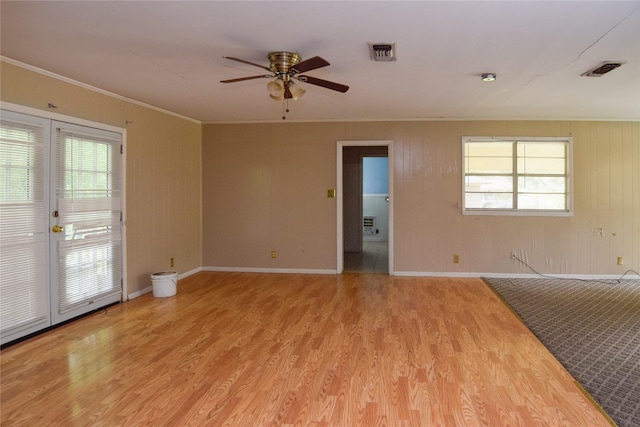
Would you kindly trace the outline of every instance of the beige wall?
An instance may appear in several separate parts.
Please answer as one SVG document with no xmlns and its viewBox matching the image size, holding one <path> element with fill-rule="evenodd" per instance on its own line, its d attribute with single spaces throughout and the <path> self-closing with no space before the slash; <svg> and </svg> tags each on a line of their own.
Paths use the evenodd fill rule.
<svg viewBox="0 0 640 427">
<path fill-rule="evenodd" d="M 48 102 L 57 105 L 56 113 L 119 127 L 127 129 L 126 157 L 127 267 L 128 294 L 134 293 L 151 286 L 149 277 L 153 272 L 169 268 L 169 258 L 175 258 L 175 268 L 180 274 L 202 266 L 201 195 L 201 125 L 197 123 L 105 95 L 6 63 L 2 61 L 0 100 L 46 111 Z"/>
<path fill-rule="evenodd" d="M 394 140 L 395 272 L 407 273 L 531 273 L 509 258 L 512 250 L 540 272 L 562 274 L 597 275 L 618 275 L 630 268 L 640 270 L 640 124 L 636 122 L 493 121 L 424 121 L 344 123 L 205 125 L 203 131 L 203 266 L 208 267 L 309 269 L 335 269 L 336 227 L 335 199 L 326 198 L 326 190 L 336 186 L 336 140 Z M 569 218 L 539 217 L 467 216 L 461 215 L 461 136 L 574 136 L 574 169 L 575 215 Z M 625 266 L 616 266 L 616 256 L 624 256 Z M 460 254 L 460 264 L 453 264 L 453 254 Z M 278 250 L 277 259 L 270 259 L 270 250 Z"/>
<path fill-rule="evenodd" d="M 512 250 L 543 273 L 617 275 L 629 268 L 640 270 L 640 122 L 495 121 L 287 123 L 206 126 L 105 95 L 2 62 L 0 100 L 47 111 L 48 101 L 58 106 L 56 113 L 127 128 L 127 252 L 129 293 L 150 287 L 149 274 L 168 267 L 169 258 L 174 256 L 180 274 L 201 267 L 324 270 L 336 269 L 336 199 L 327 198 L 327 190 L 336 187 L 336 140 L 394 140 L 395 271 L 407 273 L 529 273 L 508 258 Z M 575 215 L 570 218 L 461 216 L 459 205 L 461 198 L 461 141 L 462 135 L 574 136 Z M 625 266 L 616 266 L 616 256 L 624 256 Z M 452 264 L 452 254 L 460 254 L 460 264 Z M 270 258 L 271 250 L 277 250 L 277 259 Z"/>
<path fill-rule="evenodd" d="M 335 269 L 336 257 L 335 199 L 327 198 L 327 190 L 335 188 L 336 177 L 335 152 L 335 141 L 344 136 L 343 126 L 327 124 L 260 124 L 246 125 L 203 126 L 203 145 L 203 251 L 207 256 L 202 265 L 210 267 L 313 269 Z M 277 250 L 277 259 L 271 259 L 271 250 Z"/>
</svg>

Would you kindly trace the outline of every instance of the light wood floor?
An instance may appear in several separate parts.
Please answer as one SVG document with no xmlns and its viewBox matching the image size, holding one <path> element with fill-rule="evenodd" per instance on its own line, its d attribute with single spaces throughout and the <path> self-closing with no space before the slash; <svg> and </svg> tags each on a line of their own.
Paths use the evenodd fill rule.
<svg viewBox="0 0 640 427">
<path fill-rule="evenodd" d="M 92 315 L 1 351 L 1 425 L 41 426 L 128 425 L 177 426 L 535 426 L 608 426 L 607 421 L 574 384 L 572 378 L 480 279 L 390 277 L 382 274 L 296 275 L 229 273 L 200 273 L 180 282 L 176 297 L 153 299 L 151 293 Z"/>
<path fill-rule="evenodd" d="M 388 248 L 388 242 L 384 241 L 363 241 L 363 252 L 345 252 L 344 257 L 344 272 L 350 272 L 373 273 L 380 273 L 389 274 L 389 264 L 388 259 L 389 255 Z"/>
</svg>

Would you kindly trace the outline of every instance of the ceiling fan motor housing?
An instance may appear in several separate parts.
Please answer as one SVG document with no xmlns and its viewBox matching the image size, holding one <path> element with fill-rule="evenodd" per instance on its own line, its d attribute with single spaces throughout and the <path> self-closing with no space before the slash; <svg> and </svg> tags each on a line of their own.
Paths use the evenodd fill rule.
<svg viewBox="0 0 640 427">
<path fill-rule="evenodd" d="M 297 64 L 301 61 L 301 57 L 296 53 L 286 52 L 271 52 L 267 55 L 270 62 L 270 66 L 271 70 L 279 76 L 290 76 L 289 71 L 293 66 Z M 296 73 L 294 71 L 292 74 Z"/>
</svg>

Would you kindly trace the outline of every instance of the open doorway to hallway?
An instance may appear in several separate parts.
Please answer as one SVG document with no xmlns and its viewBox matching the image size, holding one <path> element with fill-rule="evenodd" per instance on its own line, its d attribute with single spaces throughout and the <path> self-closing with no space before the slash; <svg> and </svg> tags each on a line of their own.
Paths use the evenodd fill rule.
<svg viewBox="0 0 640 427">
<path fill-rule="evenodd" d="M 343 225 L 344 271 L 349 272 L 361 272 L 389 274 L 389 223 L 390 204 L 389 191 L 389 163 L 387 146 L 345 146 L 343 153 L 343 178 L 342 183 L 344 227 Z"/>
</svg>

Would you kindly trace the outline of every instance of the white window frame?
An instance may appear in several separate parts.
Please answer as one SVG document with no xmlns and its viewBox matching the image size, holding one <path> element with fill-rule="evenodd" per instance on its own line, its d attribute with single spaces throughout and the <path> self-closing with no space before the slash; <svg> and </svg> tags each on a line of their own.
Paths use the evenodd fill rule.
<svg viewBox="0 0 640 427">
<path fill-rule="evenodd" d="M 462 165 L 461 170 L 462 180 L 461 194 L 462 201 L 461 206 L 463 215 L 531 216 L 545 216 L 568 217 L 573 216 L 573 138 L 569 136 L 555 137 L 489 137 L 463 136 L 461 143 L 461 149 Z M 491 142 L 510 142 L 514 143 L 521 142 L 560 142 L 565 143 L 567 148 L 566 153 L 566 209 L 561 210 L 533 209 L 515 209 L 504 208 L 500 209 L 492 208 L 467 208 L 465 205 L 466 197 L 466 155 L 465 144 L 474 142 L 484 143 Z M 517 168 L 517 160 L 513 159 L 514 167 L 511 175 L 517 177 L 518 173 Z M 514 199 L 517 198 L 517 184 L 513 190 Z"/>
</svg>

